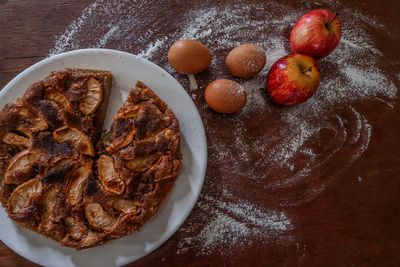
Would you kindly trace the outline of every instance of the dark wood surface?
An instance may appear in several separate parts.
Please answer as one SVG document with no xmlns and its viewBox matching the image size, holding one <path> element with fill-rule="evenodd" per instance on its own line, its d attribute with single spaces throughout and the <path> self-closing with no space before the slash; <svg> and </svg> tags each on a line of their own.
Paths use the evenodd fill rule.
<svg viewBox="0 0 400 267">
<path fill-rule="evenodd" d="M 295 187 L 275 189 L 268 186 L 268 181 L 246 176 L 249 168 L 254 168 L 255 177 L 267 171 L 269 166 L 254 167 L 258 153 L 250 154 L 250 162 L 237 166 L 234 161 L 240 161 L 240 149 L 236 146 L 231 146 L 229 151 L 219 150 L 218 141 L 235 142 L 232 126 L 243 118 L 241 126 L 245 128 L 250 142 L 271 131 L 280 129 L 276 118 L 283 108 L 272 104 L 266 93 L 264 99 L 272 113 L 264 114 L 253 114 L 249 117 L 219 115 L 205 106 L 201 91 L 196 91 L 197 96 L 194 100 L 204 121 L 208 140 L 209 158 L 206 178 L 200 199 L 203 207 L 197 205 L 181 229 L 158 249 L 128 266 L 171 265 L 220 265 L 337 266 L 400 266 L 400 94 L 390 98 L 390 106 L 372 96 L 353 101 L 352 105 L 367 119 L 372 128 L 371 139 L 365 152 L 348 167 L 342 159 L 346 157 L 345 153 L 310 176 L 310 181 Z M 74 0 L 64 1 L 0 0 L 0 88 L 4 87 L 17 74 L 33 64 L 48 56 L 57 39 L 91 2 Z M 279 238 L 267 239 L 254 235 L 239 237 L 241 242 L 227 244 L 222 242 L 210 247 L 206 253 L 201 252 L 204 244 L 190 245 L 181 241 L 194 236 L 210 223 L 209 216 L 203 206 L 220 200 L 229 204 L 230 199 L 251 203 L 255 206 L 283 212 L 290 218 L 290 229 L 277 234 Z M 293 9 L 308 10 L 321 7 L 343 12 L 347 9 L 354 10 L 378 21 L 380 26 L 372 27 L 366 20 L 361 26 L 370 37 L 373 46 L 381 52 L 375 66 L 400 89 L 400 5 L 398 1 L 338 1 L 324 4 L 290 1 L 285 4 Z M 156 5 L 150 0 L 147 5 L 129 3 L 122 6 L 124 10 L 138 17 L 155 17 L 149 22 L 154 25 L 152 35 L 139 39 L 131 39 L 132 45 L 121 45 L 121 39 L 109 42 L 103 47 L 122 50 L 136 54 L 146 49 L 153 37 L 174 36 L 170 34 L 179 29 L 182 17 L 201 3 L 207 7 L 228 5 L 233 6 L 229 1 L 198 1 L 166 2 Z M 223 59 L 229 49 L 220 49 L 213 54 L 216 59 L 213 68 L 197 76 L 202 91 L 213 79 L 224 77 L 234 79 L 224 68 Z M 316 183 L 313 177 L 328 176 L 332 174 L 336 176 L 318 196 L 294 205 L 283 205 L 280 200 L 301 198 L 304 190 Z M 0 243 L 0 266 L 36 266 L 30 262 Z M 321 154 L 325 153 L 324 149 L 331 137 L 320 134 L 310 145 Z M 167 46 L 163 47 L 151 60 L 162 67 L 167 67 Z M 334 75 L 342 66 L 331 66 L 328 61 L 320 60 L 322 76 Z M 191 93 L 185 76 L 169 71 Z M 335 106 L 332 112 L 346 118 L 346 111 Z M 93 42 L 80 42 L 79 48 L 93 47 Z M 95 33 L 89 27 L 85 40 L 90 40 Z M 215 155 L 222 152 L 229 152 L 225 161 Z M 283 170 L 276 170 L 276 176 L 288 176 Z M 253 36 L 246 42 L 258 42 L 259 36 Z M 289 24 L 281 34 L 288 35 L 291 29 Z M 284 12 L 265 8 L 262 12 Z M 212 51 L 212 40 L 207 40 L 209 46 Z M 176 40 L 168 39 L 166 43 L 171 44 Z M 347 16 L 349 26 L 353 18 Z M 227 187 L 231 198 L 226 197 Z M 291 242 L 279 242 L 280 238 Z M 183 251 L 182 245 L 189 245 Z M 266 21 L 266 27 L 272 27 Z M 248 1 L 254 3 L 264 1 Z M 253 16 L 263 16 L 257 13 Z"/>
</svg>

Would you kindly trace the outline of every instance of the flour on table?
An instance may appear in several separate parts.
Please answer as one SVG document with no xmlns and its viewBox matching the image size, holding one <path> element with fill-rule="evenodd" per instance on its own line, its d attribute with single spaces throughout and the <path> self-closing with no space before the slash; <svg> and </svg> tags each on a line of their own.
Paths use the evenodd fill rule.
<svg viewBox="0 0 400 267">
<path fill-rule="evenodd" d="M 138 42 L 138 37 L 135 33 L 135 27 L 145 21 L 151 20 L 151 18 L 146 18 L 146 14 L 134 15 L 134 10 L 139 9 L 146 5 L 144 1 L 115 0 L 96 0 L 82 11 L 82 15 L 72 22 L 63 34 L 56 39 L 54 47 L 49 50 L 49 56 L 72 50 L 84 48 L 99 48 L 107 46 L 111 42 L 115 41 L 119 43 L 119 49 L 130 48 Z"/>
<path fill-rule="evenodd" d="M 290 235 L 284 235 L 284 233 L 293 229 L 291 221 L 284 212 L 278 212 L 255 206 L 244 200 L 237 201 L 230 197 L 227 201 L 223 201 L 212 197 L 213 196 L 204 195 L 202 200 L 199 201 L 196 206 L 200 208 L 201 212 L 207 214 L 206 224 L 197 235 L 183 238 L 178 242 L 178 254 L 185 253 L 188 249 L 200 248 L 196 254 L 207 254 L 217 247 L 222 248 L 224 254 L 229 254 L 229 248 L 247 243 L 254 239 L 266 239 L 267 241 L 280 243 L 293 240 Z M 198 226 L 190 220 L 180 231 L 184 233 L 198 232 Z M 226 189 L 224 189 L 225 194 L 229 195 Z"/>
<path fill-rule="evenodd" d="M 147 58 L 145 59 L 150 59 L 153 55 L 153 54 L 157 52 L 160 47 L 165 43 L 166 39 L 167 38 L 162 38 L 164 39 L 159 39 L 154 42 L 155 43 L 150 43 L 146 51 L 142 51 L 137 55 L 140 57 Z"/>
<path fill-rule="evenodd" d="M 98 42 L 96 46 L 98 47 L 102 47 L 106 45 L 108 41 L 112 38 L 114 33 L 118 30 L 120 26 L 118 25 L 114 26 L 112 26 L 104 35 Z"/>
<path fill-rule="evenodd" d="M 159 31 L 161 24 L 168 23 L 168 8 L 155 1 L 97 0 L 83 10 L 80 17 L 73 21 L 62 35 L 57 38 L 49 56 L 70 50 L 89 47 L 108 47 L 111 43 L 113 48 L 128 51 L 148 59 L 164 59 L 157 63 L 188 87 L 186 77 L 178 76 L 165 59 L 170 44 L 182 38 L 196 39 L 208 46 L 212 54 L 224 55 L 237 45 L 252 42 L 265 49 L 267 60 L 266 66 L 259 75 L 247 80 L 237 80 L 247 92 L 247 104 L 237 115 L 224 117 L 224 122 L 231 127 L 230 136 L 223 136 L 215 130 L 213 116 L 206 104 L 198 104 L 208 136 L 209 157 L 216 169 L 211 171 L 230 174 L 229 179 L 241 179 L 260 184 L 259 190 L 265 190 L 266 196 L 274 198 L 282 208 L 300 205 L 318 197 L 340 173 L 359 159 L 368 147 L 374 129 L 361 111 L 353 107 L 353 103 L 366 99 L 373 99 L 393 108 L 399 90 L 384 70 L 377 68 L 382 52 L 378 50 L 362 25 L 367 24 L 381 31 L 390 31 L 382 23 L 359 12 L 346 7 L 337 1 L 319 1 L 312 4 L 337 10 L 342 24 L 342 39 L 335 51 L 326 58 L 318 61 L 321 71 L 321 82 L 314 96 L 306 102 L 292 107 L 283 108 L 273 104 L 266 93 L 265 78 L 273 62 L 290 52 L 289 33 L 298 18 L 310 10 L 311 1 L 304 1 L 302 9 L 295 9 L 275 1 L 264 1 L 260 3 L 251 3 L 240 1 L 208 7 L 204 4 L 197 4 L 179 18 L 181 26 L 167 34 Z M 180 232 L 183 236 L 178 245 L 178 253 L 183 253 L 190 248 L 200 248 L 199 254 L 206 254 L 216 248 L 238 246 L 255 239 L 267 242 L 279 242 L 284 245 L 295 241 L 290 236 L 290 230 L 294 227 L 288 214 L 282 211 L 269 209 L 268 205 L 262 208 L 247 201 L 235 199 L 235 192 L 225 187 L 223 181 L 211 184 L 207 183 L 194 212 Z M 230 74 L 220 66 L 225 65 L 223 57 L 213 57 L 209 75 L 211 79 L 223 78 Z M 258 125 L 252 124 L 251 119 L 270 115 L 279 122 L 280 127 L 271 128 L 260 120 Z M 320 151 L 315 151 L 310 144 L 317 143 L 322 134 L 329 135 L 331 141 Z M 199 80 L 200 89 L 192 92 L 192 98 L 198 101 L 206 85 Z M 332 172 L 328 167 L 334 161 L 341 161 L 342 167 Z M 195 220 L 200 216 L 207 218 L 204 227 L 199 228 Z M 293 190 L 297 193 L 273 195 L 276 190 Z M 333 107 L 340 107 L 340 112 L 334 114 Z M 259 169 L 268 170 L 260 174 Z M 253 127 L 254 131 L 248 131 L 249 127 Z M 301 249 L 301 244 L 295 243 Z"/>
<path fill-rule="evenodd" d="M 54 48 L 50 49 L 49 56 L 55 55 L 63 52 L 75 49 L 79 49 L 79 47 L 74 44 L 74 40 L 77 35 L 79 35 L 80 31 L 87 23 L 87 19 L 92 16 L 93 11 L 95 11 L 98 5 L 98 1 L 96 1 L 83 10 L 82 15 L 77 19 L 71 23 L 67 29 L 64 34 L 57 38 Z"/>
</svg>

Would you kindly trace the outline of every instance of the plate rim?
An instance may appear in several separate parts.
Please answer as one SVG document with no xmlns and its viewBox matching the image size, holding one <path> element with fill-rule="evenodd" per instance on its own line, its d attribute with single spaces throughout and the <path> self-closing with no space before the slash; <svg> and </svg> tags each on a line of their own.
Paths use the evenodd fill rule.
<svg viewBox="0 0 400 267">
<path fill-rule="evenodd" d="M 26 75 L 38 68 L 55 60 L 81 53 L 85 53 L 89 54 L 94 52 L 114 54 L 122 55 L 127 57 L 131 57 L 161 71 L 167 78 L 175 80 L 177 82 L 179 90 L 186 95 L 195 109 L 195 116 L 200 120 L 199 129 L 203 139 L 202 146 L 204 153 L 203 161 L 204 163 L 204 168 L 202 168 L 199 175 L 201 179 L 198 189 L 193 193 L 192 203 L 190 203 L 187 214 L 183 216 L 180 222 L 166 235 L 162 238 L 156 241 L 154 246 L 143 254 L 139 256 L 134 256 L 126 259 L 121 262 L 124 265 L 131 263 L 140 259 L 156 250 L 175 234 L 181 227 L 188 218 L 197 202 L 203 187 L 207 169 L 208 157 L 207 137 L 203 122 L 197 107 L 187 92 L 179 82 L 168 72 L 156 64 L 142 57 L 123 51 L 113 49 L 101 48 L 86 48 L 84 49 L 78 49 L 65 52 L 49 57 L 43 59 L 30 66 L 19 73 L 0 90 L 0 99 L 2 99 L 6 93 L 14 87 L 16 83 Z M 23 251 L 21 251 L 12 244 L 7 241 L 0 239 L 3 243 L 7 247 L 23 258 L 40 265 L 43 264 L 33 259 L 25 257 Z M 166 204 L 164 202 L 161 207 Z M 160 212 L 158 210 L 156 214 Z M 18 224 L 17 227 L 21 227 Z M 168 195 L 170 196 L 171 191 Z M 63 68 L 68 68 L 67 66 Z"/>
</svg>

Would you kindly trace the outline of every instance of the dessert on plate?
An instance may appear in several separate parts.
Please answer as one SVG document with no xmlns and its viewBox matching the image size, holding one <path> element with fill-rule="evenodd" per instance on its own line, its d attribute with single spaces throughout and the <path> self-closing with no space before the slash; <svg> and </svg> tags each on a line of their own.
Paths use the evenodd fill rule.
<svg viewBox="0 0 400 267">
<path fill-rule="evenodd" d="M 15 103 L 7 103 L 0 112 L 0 200 L 9 217 L 20 225 L 57 241 L 66 246 L 82 249 L 101 245 L 110 240 L 118 238 L 136 231 L 157 212 L 171 189 L 180 171 L 182 159 L 179 147 L 179 123 L 172 111 L 157 95 L 142 82 L 138 82 L 126 101 L 114 117 L 114 122 L 110 131 L 101 137 L 101 131 L 111 89 L 112 74 L 106 71 L 77 69 L 67 69 L 53 72 L 43 80 L 33 83 Z"/>
</svg>

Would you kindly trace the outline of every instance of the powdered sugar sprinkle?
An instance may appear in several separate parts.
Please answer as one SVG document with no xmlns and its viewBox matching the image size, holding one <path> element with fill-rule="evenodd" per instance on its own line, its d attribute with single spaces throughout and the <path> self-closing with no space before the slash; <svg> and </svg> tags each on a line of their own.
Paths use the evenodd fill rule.
<svg viewBox="0 0 400 267">
<path fill-rule="evenodd" d="M 291 230 L 293 227 L 290 220 L 284 212 L 278 212 L 257 207 L 244 200 L 236 202 L 232 199 L 228 201 L 221 201 L 205 194 L 202 200 L 198 202 L 197 207 L 201 208 L 201 213 L 207 213 L 208 220 L 206 224 L 196 236 L 191 236 L 181 239 L 178 245 L 178 254 L 181 254 L 194 247 L 201 248 L 196 254 L 206 254 L 211 250 L 219 246 L 227 246 L 232 247 L 255 238 L 258 239 L 266 238 L 270 241 L 277 239 L 291 239 L 291 236 L 282 237 L 275 234 L 280 232 Z M 186 233 L 196 232 L 198 226 L 190 221 L 187 225 L 180 230 Z"/>
</svg>

